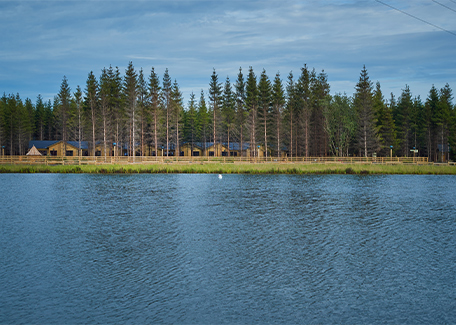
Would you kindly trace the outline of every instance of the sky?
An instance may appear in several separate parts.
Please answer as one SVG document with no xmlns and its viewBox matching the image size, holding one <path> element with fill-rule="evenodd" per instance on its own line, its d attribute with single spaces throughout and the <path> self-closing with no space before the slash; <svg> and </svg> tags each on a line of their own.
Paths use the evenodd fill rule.
<svg viewBox="0 0 456 325">
<path fill-rule="evenodd" d="M 118 66 L 123 75 L 131 60 L 136 70 L 143 69 L 145 76 L 149 76 L 152 66 L 162 79 L 166 67 L 172 79 L 178 82 L 186 105 L 192 91 L 198 100 L 201 90 L 207 94 L 210 78 L 214 68 L 222 84 L 228 76 L 233 85 L 241 66 L 246 77 L 250 65 L 258 77 L 264 68 L 271 81 L 279 72 L 285 86 L 290 70 L 297 79 L 304 64 L 318 73 L 324 70 L 331 88 L 331 94 L 342 93 L 352 96 L 361 71 L 365 64 L 371 81 L 380 83 L 385 99 L 389 99 L 392 92 L 397 98 L 408 84 L 413 96 L 419 96 L 425 101 L 433 84 L 438 90 L 448 84 L 456 90 L 456 0 L 381 0 L 348 1 L 236 0 L 171 0 L 167 1 L 143 0 L 114 1 L 96 0 L 0 1 L 0 93 L 19 94 L 22 99 L 30 98 L 34 103 L 39 93 L 45 100 L 52 99 L 58 93 L 62 79 L 66 76 L 73 93 L 78 85 L 84 90 L 88 74 L 91 70 L 99 78 L 103 67 Z"/>
</svg>

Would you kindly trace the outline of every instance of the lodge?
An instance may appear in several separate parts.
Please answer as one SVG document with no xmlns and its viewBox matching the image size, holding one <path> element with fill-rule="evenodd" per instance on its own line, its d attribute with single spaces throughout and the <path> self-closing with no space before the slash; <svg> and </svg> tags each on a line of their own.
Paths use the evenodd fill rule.
<svg viewBox="0 0 456 325">
<path fill-rule="evenodd" d="M 202 156 L 215 157 L 266 157 L 266 153 L 264 145 L 252 146 L 247 142 L 242 144 L 242 148 L 239 142 L 222 143 L 204 142 L 187 143 L 180 145 L 177 154 L 177 146 L 173 144 L 158 146 L 158 153 L 153 146 L 145 146 L 143 156 L 165 156 L 198 157 Z M 83 141 L 43 140 L 33 140 L 29 142 L 29 151 L 34 147 L 42 156 L 88 156 L 93 154 L 88 141 Z M 128 156 L 131 150 L 128 144 L 119 145 L 115 143 L 111 143 L 105 147 L 104 143 L 98 142 L 95 145 L 95 156 Z M 141 145 L 137 144 L 135 149 L 137 157 L 141 155 Z M 285 157 L 287 152 L 283 149 L 280 156 Z M 272 157 L 269 151 L 267 156 Z"/>
</svg>

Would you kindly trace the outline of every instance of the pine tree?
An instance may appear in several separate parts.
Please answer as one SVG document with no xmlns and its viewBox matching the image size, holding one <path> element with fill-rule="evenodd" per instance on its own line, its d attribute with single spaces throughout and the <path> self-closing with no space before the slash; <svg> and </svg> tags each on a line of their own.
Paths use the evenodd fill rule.
<svg viewBox="0 0 456 325">
<path fill-rule="evenodd" d="M 311 91 L 311 98 L 312 114 L 311 123 L 313 131 L 312 136 L 314 140 L 312 151 L 314 156 L 326 156 L 327 152 L 327 144 L 328 140 L 326 132 L 325 133 L 324 109 L 329 105 L 330 101 L 329 95 L 330 87 L 327 81 L 327 74 L 323 71 L 317 75 L 314 69 L 311 73 L 311 83 L 310 87 Z"/>
<path fill-rule="evenodd" d="M 183 101 L 182 94 L 180 91 L 179 86 L 176 80 L 175 80 L 172 87 L 171 92 L 171 105 L 172 115 L 174 120 L 175 142 L 175 152 L 176 156 L 180 156 L 180 142 L 181 132 L 180 134 L 181 127 L 183 108 Z"/>
<path fill-rule="evenodd" d="M 128 120 L 129 140 L 129 144 L 130 154 L 133 158 L 133 162 L 135 160 L 136 150 L 136 144 L 137 122 L 137 109 L 138 109 L 137 105 L 138 87 L 137 74 L 131 61 L 130 61 L 128 66 L 125 72 L 124 81 L 124 93 L 126 100 L 126 109 Z"/>
<path fill-rule="evenodd" d="M 203 151 L 204 149 L 204 154 L 207 155 L 206 147 L 207 139 L 209 132 L 209 117 L 205 99 L 204 92 L 205 91 L 201 90 L 200 99 L 198 105 L 198 109 L 197 118 L 199 122 L 200 128 L 198 135 L 198 137 L 202 143 Z"/>
<path fill-rule="evenodd" d="M 293 142 L 294 138 L 296 138 L 294 135 L 296 131 L 296 124 L 295 111 L 297 99 L 296 92 L 296 85 L 295 85 L 293 73 L 292 74 L 291 70 L 287 78 L 286 93 L 286 98 L 287 100 L 285 108 L 284 117 L 284 123 L 286 128 L 286 132 L 288 136 L 285 142 L 288 148 L 288 152 L 291 159 L 294 153 Z"/>
<path fill-rule="evenodd" d="M 439 152 L 441 161 L 444 161 L 448 158 L 443 156 L 447 152 L 449 133 L 450 121 L 451 117 L 452 101 L 452 91 L 448 83 L 444 87 L 440 89 L 439 96 L 439 101 L 437 107 L 436 117 L 438 129 L 438 141 L 440 145 L 441 151 Z"/>
<path fill-rule="evenodd" d="M 272 86 L 270 81 L 266 73 L 265 69 L 263 69 L 260 79 L 258 83 L 258 104 L 259 110 L 258 114 L 259 122 L 263 139 L 263 143 L 265 148 L 265 157 L 268 158 L 268 130 L 270 126 L 270 117 L 271 104 Z"/>
<path fill-rule="evenodd" d="M 58 94 L 58 110 L 56 114 L 58 118 L 60 129 L 61 140 L 63 141 L 64 151 L 63 155 L 66 155 L 66 143 L 69 139 L 68 138 L 68 121 L 70 117 L 70 110 L 71 90 L 68 84 L 68 79 L 64 75 L 61 85 L 60 90 Z"/>
<path fill-rule="evenodd" d="M 209 85 L 209 94 L 210 108 L 212 115 L 212 119 L 213 143 L 215 147 L 217 140 L 217 135 L 219 132 L 219 126 L 220 122 L 219 120 L 220 112 L 219 112 L 222 99 L 221 96 L 222 92 L 221 89 L 221 85 L 218 80 L 218 76 L 216 72 L 214 68 Z M 213 150 L 216 157 L 217 155 L 217 150 Z"/>
<path fill-rule="evenodd" d="M 73 94 L 74 98 L 74 102 L 76 107 L 77 125 L 77 140 L 79 144 L 78 151 L 78 157 L 82 156 L 81 143 L 82 140 L 83 142 L 83 131 L 84 119 L 83 115 L 82 98 L 82 91 L 79 85 L 78 85 L 76 89 L 76 92 Z"/>
<path fill-rule="evenodd" d="M 311 85 L 315 83 L 316 76 L 315 75 L 315 71 L 310 72 L 306 64 L 301 70 L 301 75 L 293 88 L 290 83 L 290 92 L 293 97 L 290 103 L 290 108 L 293 108 L 290 112 L 290 116 L 295 125 L 294 130 L 296 134 L 295 138 L 295 145 L 296 155 L 303 151 L 306 157 L 309 157 L 310 150 L 312 143 L 309 141 L 312 137 L 312 97 Z M 294 125 L 290 125 L 290 129 L 292 129 Z M 289 83 L 294 82 L 289 79 Z M 314 142 L 316 140 L 314 136 Z M 315 143 L 313 146 L 316 147 Z"/>
<path fill-rule="evenodd" d="M 373 109 L 375 114 L 376 124 L 377 129 L 380 143 L 380 155 L 388 157 L 391 145 L 395 147 L 395 137 L 394 122 L 392 114 L 391 106 L 387 105 L 382 93 L 380 83 L 376 82 L 376 87 L 373 98 Z"/>
<path fill-rule="evenodd" d="M 228 155 L 231 155 L 230 148 L 231 133 L 235 126 L 236 119 L 235 104 L 235 98 L 232 89 L 229 77 L 227 77 L 225 83 L 222 99 L 222 118 L 223 124 L 227 138 L 228 150 Z"/>
<path fill-rule="evenodd" d="M 92 151 L 92 155 L 95 156 L 96 142 L 96 128 L 98 116 L 98 95 L 99 97 L 98 90 L 98 83 L 92 71 L 88 74 L 88 78 L 86 82 L 85 97 L 85 102 L 89 115 L 88 120 L 90 120 L 91 125 Z"/>
<path fill-rule="evenodd" d="M 111 104 L 111 81 L 109 77 L 108 70 L 103 67 L 99 82 L 99 111 L 101 119 L 102 125 L 102 140 L 104 155 L 104 159 L 107 160 L 107 155 L 108 137 L 110 134 L 110 116 L 112 115 Z"/>
<path fill-rule="evenodd" d="M 246 95 L 245 92 L 245 85 L 244 78 L 242 72 L 242 68 L 239 68 L 239 71 L 235 85 L 235 89 L 236 121 L 237 121 L 240 145 L 239 149 L 242 157 L 244 153 L 243 147 L 244 149 L 244 143 L 245 127 L 247 118 L 247 114 L 245 104 Z"/>
<path fill-rule="evenodd" d="M 44 140 L 45 134 L 46 125 L 45 110 L 45 105 L 42 98 L 40 94 L 39 94 L 36 101 L 35 108 L 35 138 L 39 139 L 40 141 Z"/>
<path fill-rule="evenodd" d="M 246 95 L 245 104 L 247 109 L 248 115 L 249 126 L 250 136 L 250 145 L 251 155 L 256 156 L 256 139 L 257 125 L 258 103 L 258 94 L 257 79 L 253 71 L 253 67 L 249 67 L 249 73 L 246 82 Z"/>
<path fill-rule="evenodd" d="M 111 83 L 110 104 L 112 113 L 111 120 L 111 129 L 114 132 L 113 137 L 115 145 L 114 155 L 119 155 L 117 148 L 122 148 L 121 144 L 123 137 L 122 135 L 124 130 L 125 114 L 125 106 L 124 104 L 125 98 L 123 95 L 123 85 L 122 79 L 119 68 L 117 66 L 115 70 L 110 67 L 108 71 L 108 75 Z M 119 153 L 122 154 L 122 151 Z"/>
<path fill-rule="evenodd" d="M 163 98 L 163 109 L 165 110 L 166 114 L 166 156 L 169 156 L 169 141 L 170 121 L 171 99 L 171 79 L 168 72 L 168 69 L 166 68 L 163 78 L 162 94 Z"/>
<path fill-rule="evenodd" d="M 438 109 L 439 102 L 439 98 L 438 91 L 433 84 L 432 86 L 425 104 L 425 115 L 427 134 L 427 139 L 428 159 L 434 161 L 438 161 L 438 129 L 440 122 L 440 118 L 437 113 Z"/>
<path fill-rule="evenodd" d="M 197 105 L 194 92 L 190 93 L 190 99 L 188 105 L 188 109 L 185 114 L 184 125 L 184 137 L 185 141 L 190 143 L 191 149 L 191 156 L 193 156 L 194 146 L 197 136 L 200 131 L 200 127 L 197 114 Z"/>
<path fill-rule="evenodd" d="M 6 94 L 4 93 L 0 100 L 0 153 L 3 157 L 4 152 L 5 142 L 5 123 L 7 100 Z"/>
<path fill-rule="evenodd" d="M 276 150 L 277 157 L 280 158 L 280 154 L 281 150 L 282 140 L 281 136 L 282 132 L 282 114 L 285 103 L 285 96 L 283 87 L 279 72 L 275 76 L 272 88 L 272 112 L 274 124 L 275 132 Z"/>
<path fill-rule="evenodd" d="M 408 156 L 410 148 L 410 131 L 411 123 L 410 116 L 412 108 L 412 96 L 408 84 L 402 92 L 397 104 L 396 111 L 394 115 L 394 119 L 396 123 L 398 143 L 398 150 L 400 155 L 404 156 Z"/>
<path fill-rule="evenodd" d="M 354 102 L 358 117 L 358 133 L 359 153 L 367 157 L 371 153 L 375 151 L 379 148 L 375 117 L 372 104 L 372 100 L 373 96 L 372 91 L 372 84 L 370 80 L 365 65 L 361 72 L 360 77 L 355 89 Z"/>
<path fill-rule="evenodd" d="M 160 116 L 161 118 L 160 109 L 160 90 L 161 92 L 159 77 L 155 72 L 152 66 L 151 73 L 149 79 L 149 99 L 151 107 L 152 121 L 152 126 L 153 140 L 155 152 L 155 156 L 158 156 L 158 139 L 160 128 Z"/>
<path fill-rule="evenodd" d="M 140 136 L 141 156 L 145 156 L 145 146 L 146 136 L 147 120 L 150 114 L 149 110 L 148 95 L 148 88 L 146 82 L 144 78 L 143 69 L 141 68 L 139 72 L 138 79 L 138 109 L 140 125 Z"/>
</svg>

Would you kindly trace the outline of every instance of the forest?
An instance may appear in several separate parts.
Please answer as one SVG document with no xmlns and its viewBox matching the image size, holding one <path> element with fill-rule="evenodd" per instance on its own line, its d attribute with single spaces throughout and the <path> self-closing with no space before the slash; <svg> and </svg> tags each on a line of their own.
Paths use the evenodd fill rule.
<svg viewBox="0 0 456 325">
<path fill-rule="evenodd" d="M 34 104 L 30 98 L 22 100 L 19 94 L 3 94 L 0 103 L 0 145 L 4 155 L 23 155 L 27 153 L 29 140 L 88 141 L 91 155 L 95 155 L 95 146 L 101 144 L 106 150 L 114 142 L 128 148 L 128 155 L 144 155 L 148 152 L 159 152 L 159 148 L 175 148 L 177 153 L 181 144 L 214 143 L 238 143 L 240 147 L 263 145 L 267 156 L 279 156 L 284 153 L 290 157 L 344 156 L 423 156 L 434 162 L 452 160 L 456 152 L 456 110 L 453 104 L 452 90 L 447 83 L 441 90 L 432 86 L 426 99 L 414 97 L 407 84 L 397 99 L 392 93 L 386 99 L 380 84 L 371 82 L 365 65 L 361 71 L 352 97 L 341 93 L 331 95 L 327 75 L 324 71 L 318 72 L 304 65 L 296 77 L 291 71 L 284 81 L 278 72 L 271 80 L 264 69 L 258 77 L 251 66 L 245 73 L 241 67 L 233 83 L 228 76 L 223 82 L 214 69 L 210 77 L 207 92 L 202 89 L 199 95 L 192 93 L 185 103 L 177 80 L 172 81 L 167 68 L 161 78 L 152 67 L 147 76 L 141 67 L 138 72 L 130 61 L 124 75 L 115 67 L 103 68 L 98 78 L 90 71 L 83 89 L 78 84 L 73 92 L 65 75 L 55 99 L 46 101 L 39 94 Z"/>
</svg>

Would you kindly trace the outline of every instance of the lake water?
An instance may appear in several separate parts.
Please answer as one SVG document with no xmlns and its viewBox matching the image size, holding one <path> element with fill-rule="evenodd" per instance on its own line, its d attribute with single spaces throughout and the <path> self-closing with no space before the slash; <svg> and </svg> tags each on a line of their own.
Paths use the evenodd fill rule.
<svg viewBox="0 0 456 325">
<path fill-rule="evenodd" d="M 256 175 L 224 175 L 221 180 L 215 175 L 152 175 L 0 174 L 0 324 L 125 323 L 222 324 L 307 323 L 456 323 L 456 176 Z"/>
</svg>

